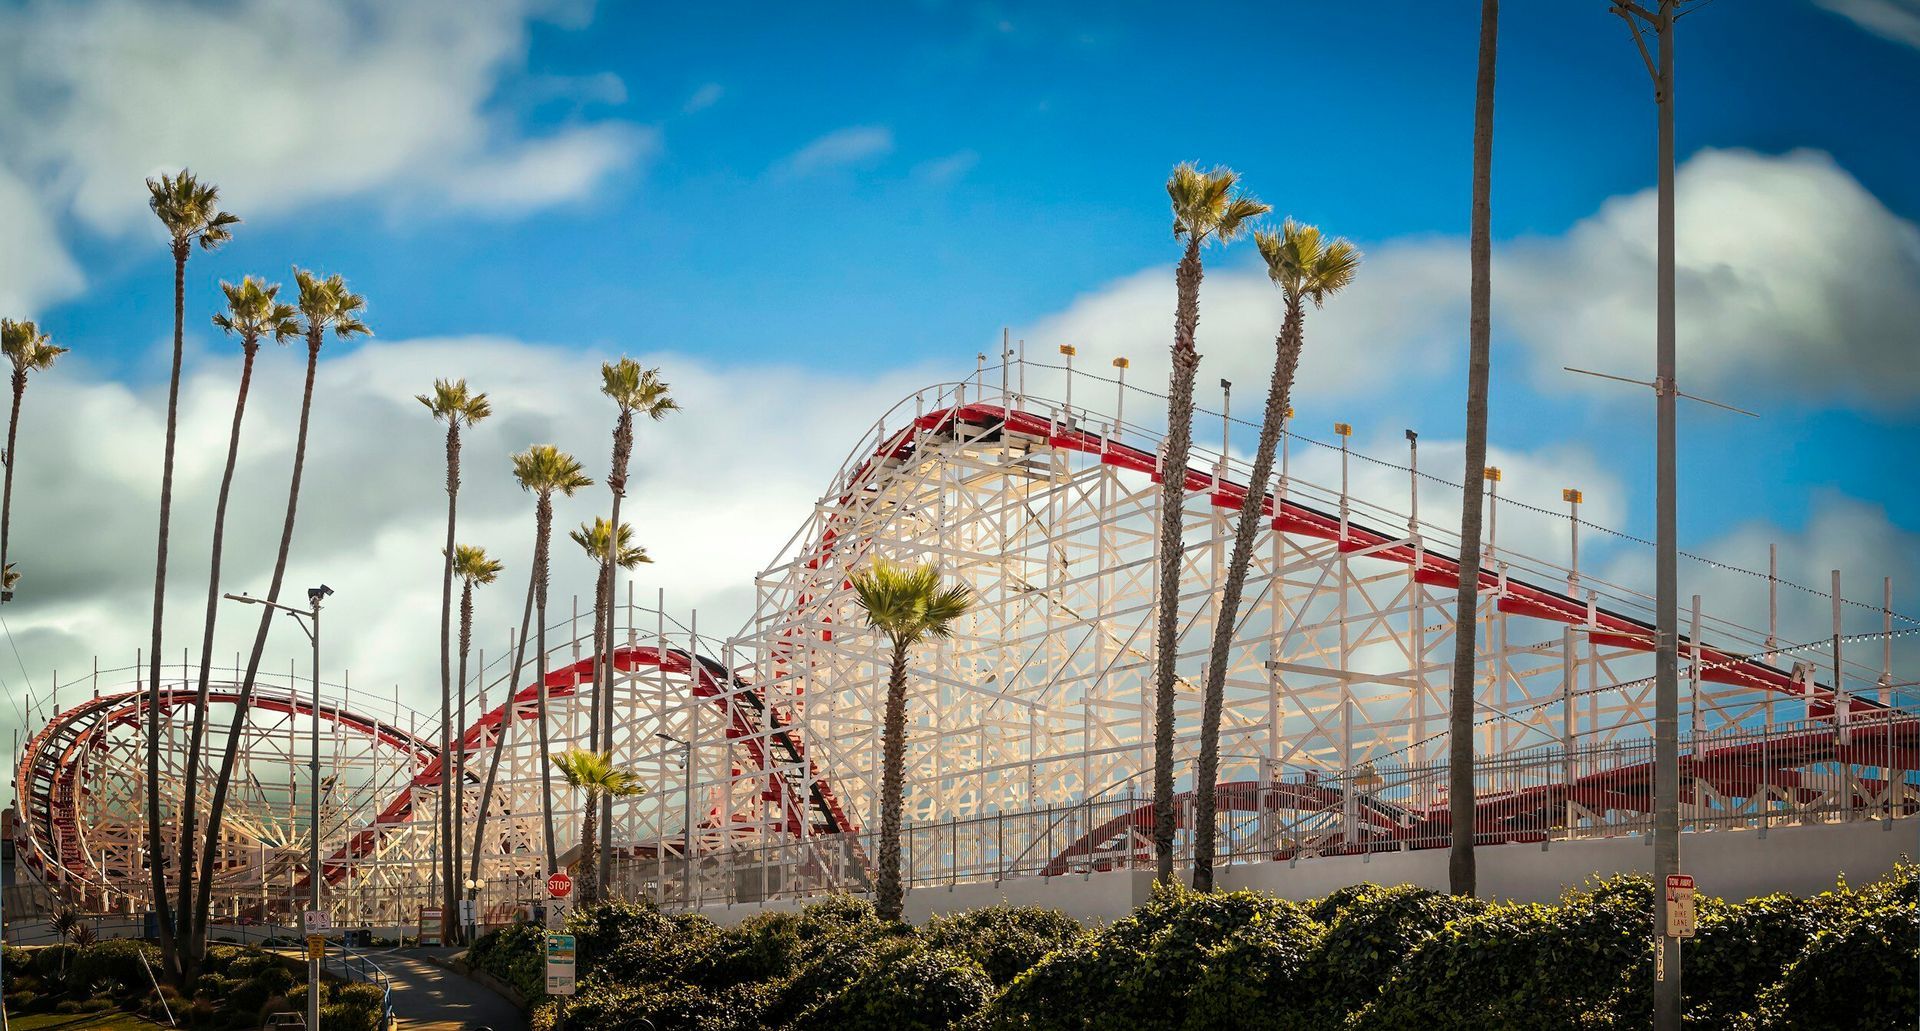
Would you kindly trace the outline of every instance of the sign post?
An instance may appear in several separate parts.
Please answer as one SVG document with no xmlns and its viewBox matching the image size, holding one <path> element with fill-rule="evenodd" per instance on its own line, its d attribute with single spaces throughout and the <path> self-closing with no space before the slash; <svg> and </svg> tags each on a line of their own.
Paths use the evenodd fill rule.
<svg viewBox="0 0 1920 1031">
<path fill-rule="evenodd" d="M 549 898 L 546 909 L 547 917 L 547 928 L 551 931 L 561 931 L 565 929 L 566 920 L 571 911 L 572 903 L 573 880 L 569 874 L 564 871 L 555 871 L 545 880 Z"/>
<path fill-rule="evenodd" d="M 442 945 L 442 909 L 437 907 L 421 909 L 417 934 L 417 942 L 421 947 Z"/>
<path fill-rule="evenodd" d="M 549 931 L 546 936 L 545 987 L 546 994 L 568 996 L 575 994 L 576 959 L 575 954 L 576 942 L 575 935 Z"/>
<path fill-rule="evenodd" d="M 1695 883 L 1691 875 L 1675 873 L 1666 877 L 1666 923 L 1669 935 L 1676 938 L 1689 938 L 1695 936 L 1696 926 Z"/>
</svg>

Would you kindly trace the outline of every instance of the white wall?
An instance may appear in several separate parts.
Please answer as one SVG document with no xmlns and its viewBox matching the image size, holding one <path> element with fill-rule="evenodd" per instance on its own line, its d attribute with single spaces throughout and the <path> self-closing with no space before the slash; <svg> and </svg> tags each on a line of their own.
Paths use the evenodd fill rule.
<svg viewBox="0 0 1920 1031">
<path fill-rule="evenodd" d="M 1920 856 L 1920 820 L 1772 828 L 1764 837 L 1753 831 L 1726 831 L 1682 836 L 1681 870 L 1694 875 L 1701 893 L 1742 900 L 1782 890 L 1805 895 L 1831 888 L 1842 874 L 1856 886 L 1885 873 L 1901 855 Z M 1623 837 L 1551 844 L 1484 846 L 1476 850 L 1479 895 L 1545 903 L 1594 876 L 1651 871 L 1652 850 L 1646 837 Z M 1146 899 L 1153 878 L 1149 870 L 1049 877 L 914 888 L 907 897 L 905 917 L 916 924 L 931 915 L 1006 903 L 1052 907 L 1082 920 L 1116 920 Z M 1255 888 L 1297 900 L 1315 899 L 1346 885 L 1368 881 L 1389 884 L 1412 883 L 1443 891 L 1447 886 L 1447 849 L 1226 866 L 1217 869 L 1217 881 L 1224 889 Z M 733 924 L 761 912 L 796 910 L 802 901 L 780 901 L 707 906 L 701 911 L 722 924 Z"/>
</svg>

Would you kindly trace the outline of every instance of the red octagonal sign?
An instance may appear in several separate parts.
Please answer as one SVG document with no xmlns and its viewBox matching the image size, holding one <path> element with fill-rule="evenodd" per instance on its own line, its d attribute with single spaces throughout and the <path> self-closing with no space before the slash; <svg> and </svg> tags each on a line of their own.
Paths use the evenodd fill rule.
<svg viewBox="0 0 1920 1031">
<path fill-rule="evenodd" d="M 549 894 L 552 898 L 560 899 L 568 897 L 571 893 L 573 885 L 572 879 L 566 872 L 555 872 L 549 876 L 546 883 Z"/>
</svg>

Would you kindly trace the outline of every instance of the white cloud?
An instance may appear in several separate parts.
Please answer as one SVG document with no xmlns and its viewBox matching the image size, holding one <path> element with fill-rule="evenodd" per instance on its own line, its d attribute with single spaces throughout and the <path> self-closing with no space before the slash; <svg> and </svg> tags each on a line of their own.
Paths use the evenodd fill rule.
<svg viewBox="0 0 1920 1031">
<path fill-rule="evenodd" d="M 327 667 L 352 670 L 352 682 L 422 703 L 437 689 L 436 621 L 444 518 L 442 433 L 413 397 L 441 375 L 464 374 L 495 402 L 496 415 L 470 433 L 465 447 L 459 536 L 508 564 L 502 582 L 481 592 L 475 644 L 498 657 L 519 617 L 532 541 L 532 501 L 512 483 L 506 457 L 534 442 L 553 442 L 577 455 L 597 482 L 605 475 L 613 410 L 597 392 L 599 356 L 496 338 L 449 338 L 373 344 L 322 362 L 287 594 L 322 581 L 337 589 L 329 610 Z M 640 429 L 624 513 L 656 561 L 634 575 L 636 599 L 647 605 L 664 588 L 668 614 L 683 619 L 697 607 L 702 632 L 721 638 L 736 632 L 752 610 L 754 574 L 776 556 L 872 418 L 932 377 L 911 372 L 845 379 L 782 366 L 718 368 L 683 355 L 638 356 L 661 367 L 686 411 Z M 92 378 L 80 364 L 34 381 L 25 399 L 11 548 L 26 577 L 5 615 L 36 687 L 43 692 L 47 669 L 83 670 L 96 653 L 105 667 L 128 665 L 147 638 L 165 384 L 139 387 Z M 193 361 L 184 380 L 168 597 L 167 653 L 199 645 L 212 501 L 224 457 L 238 363 L 232 348 Z M 266 348 L 259 359 L 229 519 L 223 588 L 264 593 L 269 579 L 285 498 L 305 350 Z M 564 620 L 577 593 L 590 613 L 591 568 L 563 534 L 578 522 L 606 514 L 607 494 L 597 485 L 572 499 L 558 499 L 550 618 Z M 216 657 L 250 646 L 254 621 L 245 610 L 222 613 Z M 837 403 L 792 419 L 770 421 L 764 414 L 788 410 L 794 396 L 832 397 Z M 276 636 L 268 652 L 273 669 L 283 669 L 297 642 Z M 10 654 L 3 679 L 17 694 L 20 682 Z"/>
<path fill-rule="evenodd" d="M 722 84 L 710 82 L 702 85 L 690 96 L 683 106 L 683 113 L 690 114 L 704 110 L 713 106 L 721 100 L 725 92 Z"/>
<path fill-rule="evenodd" d="M 1773 157 L 1737 150 L 1705 150 L 1685 162 L 1676 179 L 1677 324 L 1682 387 L 1718 389 L 1748 387 L 1889 408 L 1907 406 L 1920 397 L 1920 368 L 1911 359 L 1920 318 L 1920 230 L 1891 212 L 1826 154 L 1804 150 Z M 1550 381 L 1566 382 L 1556 370 L 1564 364 L 1632 374 L 1649 373 L 1653 325 L 1656 194 L 1650 189 L 1609 201 L 1562 236 L 1519 241 L 1501 249 L 1493 282 L 1500 329 L 1516 333 L 1540 354 Z"/>
<path fill-rule="evenodd" d="M 810 142 L 775 165 L 774 172 L 777 176 L 799 178 L 870 161 L 892 152 L 894 145 L 892 131 L 884 126 L 852 126 L 833 131 Z"/>
<path fill-rule="evenodd" d="M 1810 401 L 1903 410 L 1920 401 L 1920 364 L 1911 360 L 1920 319 L 1920 230 L 1891 212 L 1827 155 L 1806 150 L 1771 157 L 1739 150 L 1704 150 L 1680 167 L 1677 184 L 1678 329 L 1682 385 L 1715 392 L 1754 390 Z M 1562 364 L 1635 375 L 1650 372 L 1654 295 L 1654 190 L 1610 199 L 1562 235 L 1515 240 L 1497 248 L 1493 283 L 1496 338 L 1515 340 L 1531 353 L 1541 383 L 1572 390 Z M 1465 352 L 1466 249 L 1458 239 L 1398 238 L 1369 246 L 1358 279 L 1320 311 L 1310 311 L 1297 397 L 1366 393 L 1460 365 Z M 1174 292 L 1172 249 L 1166 263 L 1114 281 L 1023 330 L 1049 354 L 1061 342 L 1086 346 L 1101 359 L 1122 354 L 1135 360 L 1134 383 L 1166 383 Z M 1220 376 L 1246 386 L 1265 383 L 1282 302 L 1243 242 L 1211 251 L 1201 291 L 1201 383 L 1208 388 Z"/>
<path fill-rule="evenodd" d="M 1814 0 L 1818 6 L 1841 15 L 1853 21 L 1865 30 L 1898 43 L 1920 48 L 1920 0 Z"/>
<path fill-rule="evenodd" d="M 945 184 L 961 178 L 979 163 L 979 154 L 971 149 L 964 149 L 942 157 L 927 161 L 915 166 L 913 173 L 916 178 L 935 184 Z"/>
<path fill-rule="evenodd" d="M 270 217 L 316 201 L 362 194 L 511 213 L 582 197 L 608 175 L 630 164 L 652 139 L 650 130 L 611 121 L 587 123 L 530 139 L 493 105 L 524 69 L 530 20 L 563 14 L 536 0 L 433 0 L 399 5 L 350 0 L 243 0 L 219 7 L 124 0 L 84 0 L 75 3 L 31 5 L 0 16 L 0 133 L 12 142 L 4 159 L 15 173 L 41 187 L 44 203 L 68 206 L 83 223 L 99 231 L 120 231 L 149 222 L 141 178 L 188 165 L 221 184 L 226 205 L 248 218 Z M 475 186 L 491 174 L 496 186 Z"/>
<path fill-rule="evenodd" d="M 26 185 L 0 164 L 0 224 L 6 227 L 7 244 L 0 246 L 0 310 L 12 317 L 31 317 L 41 306 L 76 294 L 84 283 L 81 273 L 61 241 L 51 211 Z"/>
</svg>

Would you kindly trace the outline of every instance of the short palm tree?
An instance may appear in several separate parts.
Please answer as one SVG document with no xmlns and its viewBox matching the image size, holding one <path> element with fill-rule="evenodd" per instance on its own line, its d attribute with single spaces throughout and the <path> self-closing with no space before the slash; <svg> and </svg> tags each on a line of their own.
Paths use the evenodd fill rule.
<svg viewBox="0 0 1920 1031">
<path fill-rule="evenodd" d="M 615 401 L 618 413 L 613 431 L 611 466 L 607 481 L 613 499 L 608 524 L 619 525 L 634 437 L 634 416 L 640 413 L 657 422 L 680 408 L 657 369 L 646 369 L 629 357 L 622 357 L 618 362 L 602 363 L 602 393 Z M 596 664 L 590 720 L 590 746 L 603 751 L 611 751 L 611 695 L 600 686 L 611 685 L 613 672 L 613 563 L 603 554 L 601 577 L 605 584 L 606 603 L 597 602 L 594 628 Z M 603 801 L 602 834 L 611 833 L 610 800 Z"/>
<path fill-rule="evenodd" d="M 50 923 L 63 944 L 69 941 L 82 925 L 79 915 L 74 909 L 60 909 Z M 66 969 L 67 961 L 66 951 L 62 949 L 61 970 L 63 976 Z"/>
<path fill-rule="evenodd" d="M 34 322 L 0 319 L 0 347 L 12 365 L 12 397 L 5 452 L 0 458 L 5 463 L 4 488 L 0 493 L 0 568 L 11 572 L 12 566 L 7 560 L 10 532 L 11 501 L 17 452 L 17 437 L 21 408 L 29 374 L 48 370 L 67 348 L 54 345 L 48 335 L 40 331 Z M 0 603 L 11 599 L 12 582 L 0 584 Z"/>
<path fill-rule="evenodd" d="M 212 657 L 219 603 L 225 519 L 228 508 L 253 368 L 263 336 L 284 343 L 300 334 L 294 306 L 277 300 L 278 286 L 246 275 L 239 284 L 221 283 L 229 309 L 212 317 L 213 324 L 228 334 L 239 337 L 243 351 L 243 363 L 234 406 L 229 442 L 215 509 L 203 639 L 189 739 L 186 769 L 199 772 L 206 725 Z M 182 914 L 193 914 L 196 841 L 198 775 L 184 778 L 179 847 L 178 908 Z M 184 917 L 181 924 L 188 932 L 184 953 L 197 957 L 203 945 L 190 935 L 194 924 Z"/>
<path fill-rule="evenodd" d="M 440 625 L 441 691 L 440 721 L 442 757 L 450 755 L 452 724 L 452 657 L 451 652 L 452 588 L 456 558 L 455 541 L 458 491 L 460 484 L 461 429 L 486 419 L 492 412 L 487 394 L 470 391 L 465 380 L 437 379 L 431 394 L 415 395 L 437 421 L 445 421 L 446 491 L 448 498 L 446 544 L 443 554 L 443 592 Z M 458 932 L 457 905 L 458 858 L 453 843 L 453 818 L 454 798 L 451 791 L 442 791 L 439 816 L 440 854 L 442 941 L 451 941 Z"/>
<path fill-rule="evenodd" d="M 1169 396 L 1169 415 L 1162 469 L 1162 497 L 1158 544 L 1158 606 L 1154 653 L 1155 671 L 1153 826 L 1159 881 L 1171 882 L 1173 875 L 1173 782 L 1174 694 L 1183 535 L 1182 514 L 1185 490 L 1185 473 L 1191 448 L 1194 383 L 1200 356 L 1196 348 L 1199 288 L 1203 273 L 1201 250 L 1210 239 L 1225 243 L 1240 235 L 1252 219 L 1269 211 L 1269 207 L 1237 190 L 1237 173 L 1221 167 L 1205 172 L 1185 162 L 1176 167 L 1167 184 L 1173 218 L 1173 237 L 1184 243 L 1183 256 L 1176 269 L 1177 294 Z"/>
<path fill-rule="evenodd" d="M 601 799 L 639 795 L 646 790 L 636 773 L 613 766 L 610 753 L 575 748 L 550 757 L 552 765 L 559 770 L 569 786 L 587 791 L 582 828 L 582 849 L 579 874 L 581 905 L 593 904 L 598 898 L 598 841 L 597 826 Z"/>
<path fill-rule="evenodd" d="M 481 546 L 459 545 L 455 549 L 454 574 L 462 583 L 459 620 L 457 683 L 458 687 L 458 714 L 455 723 L 464 727 L 467 708 L 466 675 L 472 637 L 473 597 L 476 587 L 494 583 L 503 568 L 502 563 L 489 557 Z M 446 789 L 454 795 L 452 845 L 455 876 L 463 868 L 460 862 L 464 838 L 464 810 L 463 797 L 466 784 L 466 748 L 464 739 L 457 743 L 452 755 L 452 788 Z M 458 938 L 464 932 L 456 919 L 453 931 Z"/>
<path fill-rule="evenodd" d="M 892 648 L 882 730 L 883 754 L 881 825 L 876 883 L 876 903 L 882 920 L 899 921 L 905 903 L 901 880 L 900 827 L 902 822 L 907 670 L 910 648 L 930 638 L 940 639 L 952 636 L 954 623 L 972 606 L 973 594 L 966 585 L 944 585 L 937 567 L 927 563 L 911 569 L 878 561 L 852 577 L 851 585 L 871 627 L 889 640 Z"/>
<path fill-rule="evenodd" d="M 1193 888 L 1199 891 L 1212 890 L 1219 738 L 1229 654 L 1257 533 L 1265 521 L 1266 486 L 1272 474 L 1276 452 L 1304 342 L 1304 305 L 1309 300 L 1318 309 L 1328 296 L 1346 287 L 1355 277 L 1361 253 L 1345 239 L 1327 241 L 1316 227 L 1300 224 L 1289 217 L 1277 232 L 1257 231 L 1254 238 L 1272 279 L 1286 298 L 1283 322 L 1275 343 L 1275 359 L 1253 466 L 1239 513 L 1224 586 L 1216 606 L 1203 706 L 1203 719 L 1195 785 Z"/>
<path fill-rule="evenodd" d="M 548 715 L 547 659 L 545 643 L 546 609 L 553 514 L 552 498 L 556 492 L 568 496 L 594 483 L 584 473 L 577 459 L 551 445 L 536 445 L 512 458 L 515 476 L 522 489 L 536 495 L 536 537 L 532 570 L 536 625 L 537 727 L 541 755 L 550 754 Z M 558 866 L 552 804 L 550 770 L 542 766 L 542 801 L 547 869 L 552 870 Z"/>
<path fill-rule="evenodd" d="M 185 168 L 176 175 L 146 179 L 151 209 L 167 231 L 174 268 L 174 307 L 172 356 L 162 472 L 148 684 L 151 692 L 148 708 L 147 772 L 147 843 L 153 895 L 164 968 L 170 978 L 182 986 L 193 974 L 198 955 L 182 953 L 176 940 L 190 930 L 188 913 L 178 914 L 179 928 L 165 889 L 166 863 L 161 859 L 160 777 L 159 773 L 162 631 L 184 334 L 184 270 L 194 243 L 209 252 L 230 239 L 232 226 L 241 220 L 218 208 L 218 186 L 202 182 Z"/>
<path fill-rule="evenodd" d="M 328 332 L 342 340 L 371 333 L 361 317 L 365 304 L 364 298 L 351 292 L 338 273 L 324 278 L 296 267 L 297 307 L 307 348 L 307 361 L 287 503 L 276 559 L 267 594 L 268 603 L 278 603 L 284 581 L 295 525 L 310 427 L 310 419 L 318 359 Z M 200 864 L 202 871 L 213 870 L 220 842 L 220 831 L 244 727 L 275 608 L 263 607 L 236 701 L 222 760 L 214 783 Z M 199 878 L 193 917 L 193 939 L 204 940 L 211 903 L 212 877 Z"/>
</svg>

